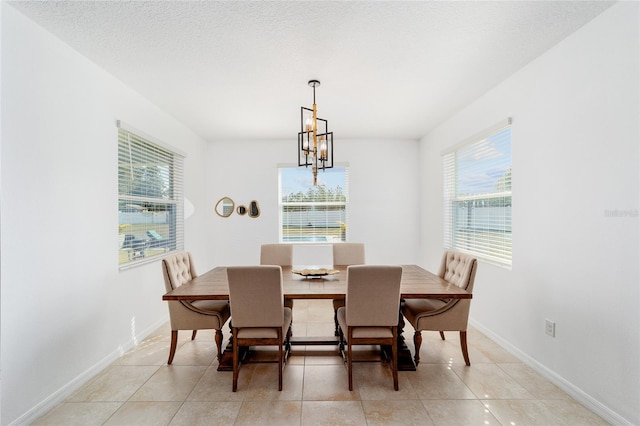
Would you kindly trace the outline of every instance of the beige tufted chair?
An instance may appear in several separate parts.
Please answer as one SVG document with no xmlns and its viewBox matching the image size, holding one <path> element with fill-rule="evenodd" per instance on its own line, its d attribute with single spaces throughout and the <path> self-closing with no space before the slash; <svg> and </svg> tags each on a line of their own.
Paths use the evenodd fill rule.
<svg viewBox="0 0 640 426">
<path fill-rule="evenodd" d="M 197 301 L 168 301 L 171 327 L 171 343 L 168 364 L 172 364 L 177 344 L 179 330 L 193 330 L 192 340 L 196 338 L 197 329 L 215 329 L 215 339 L 217 347 L 217 357 L 219 362 L 222 354 L 222 345 L 223 335 L 221 329 L 230 316 L 230 309 L 228 301 L 204 300 Z M 166 291 L 169 292 L 197 276 L 190 252 L 181 252 L 163 258 L 162 267 Z"/>
<path fill-rule="evenodd" d="M 441 338 L 445 340 L 444 331 L 459 331 L 462 352 L 466 365 L 470 365 L 467 346 L 466 333 L 471 299 L 450 299 L 446 300 L 432 299 L 408 299 L 403 302 L 402 313 L 415 329 L 414 339 L 415 351 L 415 364 L 418 365 L 420 358 L 419 354 L 422 341 L 421 331 L 439 331 Z M 455 251 L 446 251 L 443 256 L 438 276 L 472 293 L 473 289 L 477 266 L 477 260 L 473 256 Z"/>
<path fill-rule="evenodd" d="M 337 243 L 332 245 L 333 259 L 333 265 L 340 265 L 344 266 L 353 265 L 360 265 L 365 264 L 365 247 L 363 243 Z M 337 319 L 337 310 L 341 307 L 345 306 L 345 301 L 344 297 L 339 299 L 333 299 L 335 330 L 335 335 L 339 337 L 339 327 Z"/>
<path fill-rule="evenodd" d="M 280 266 L 270 265 L 268 266 L 248 266 L 228 267 L 227 271 L 231 309 L 233 317 L 232 324 L 233 366 L 233 381 L 232 388 L 233 392 L 237 391 L 237 384 L 239 372 L 239 354 L 241 346 L 277 346 L 279 355 L 279 391 L 282 391 L 282 376 L 284 361 L 288 353 L 291 321 L 291 309 L 283 306 L 283 292 L 282 271 Z"/>
<path fill-rule="evenodd" d="M 398 390 L 397 360 L 398 356 L 398 316 L 400 301 L 400 288 L 402 273 L 402 266 L 364 265 L 355 265 L 347 267 L 347 289 L 345 306 L 338 309 L 337 316 L 340 329 L 341 342 L 340 346 L 343 351 L 345 340 L 347 345 L 346 359 L 347 361 L 349 390 L 353 390 L 352 369 L 352 345 L 388 345 L 392 348 L 391 367 L 394 383 L 394 390 Z"/>
</svg>

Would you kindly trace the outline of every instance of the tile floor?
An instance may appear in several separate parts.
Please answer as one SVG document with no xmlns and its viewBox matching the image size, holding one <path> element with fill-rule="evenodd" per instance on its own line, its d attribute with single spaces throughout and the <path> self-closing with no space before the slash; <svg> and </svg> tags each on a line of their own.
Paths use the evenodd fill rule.
<svg viewBox="0 0 640 426">
<path fill-rule="evenodd" d="M 171 330 L 167 324 L 33 424 L 40 425 L 238 425 L 524 425 L 604 425 L 604 421 L 476 330 L 468 330 L 471 367 L 464 366 L 457 333 L 447 333 L 447 341 L 442 341 L 437 333 L 425 332 L 421 353 L 421 363 L 416 372 L 399 372 L 400 390 L 395 392 L 389 368 L 380 361 L 375 347 L 364 347 L 358 351 L 359 362 L 354 365 L 354 392 L 347 391 L 347 371 L 334 347 L 295 347 L 284 371 L 283 392 L 277 392 L 277 363 L 254 363 L 243 366 L 240 372 L 238 392 L 231 392 L 232 372 L 216 372 L 215 347 L 212 331 L 200 331 L 195 341 L 190 340 L 190 332 L 182 332 L 173 365 L 166 365 Z M 332 335 L 334 326 L 331 301 L 295 301 L 293 331 L 295 335 Z M 258 360 L 273 360 L 273 351 L 267 348 L 256 352 Z M 411 351 L 413 330 L 408 325 L 404 336 Z M 225 346 L 228 338 L 228 326 L 225 331 Z"/>
</svg>

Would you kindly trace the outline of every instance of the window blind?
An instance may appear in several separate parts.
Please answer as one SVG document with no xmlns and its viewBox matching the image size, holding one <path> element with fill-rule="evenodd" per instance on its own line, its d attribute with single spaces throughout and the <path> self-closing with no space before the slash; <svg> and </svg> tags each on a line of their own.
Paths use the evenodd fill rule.
<svg viewBox="0 0 640 426">
<path fill-rule="evenodd" d="M 509 119 L 507 124 L 502 126 L 459 146 L 443 155 L 444 187 L 444 247 L 471 253 L 487 261 L 510 268 L 512 261 L 512 196 L 511 173 L 512 169 L 511 154 L 511 128 Z"/>
<path fill-rule="evenodd" d="M 318 186 L 313 186 L 313 177 L 310 169 L 298 167 L 279 167 L 280 242 L 306 242 L 347 241 L 348 225 L 348 166 L 334 166 L 333 168 L 318 172 Z"/>
<path fill-rule="evenodd" d="M 145 259 L 164 255 L 167 251 L 182 250 L 184 246 L 184 203 L 183 199 L 184 173 L 184 157 L 119 124 L 118 129 L 118 197 L 119 232 L 119 265 L 137 263 Z"/>
</svg>

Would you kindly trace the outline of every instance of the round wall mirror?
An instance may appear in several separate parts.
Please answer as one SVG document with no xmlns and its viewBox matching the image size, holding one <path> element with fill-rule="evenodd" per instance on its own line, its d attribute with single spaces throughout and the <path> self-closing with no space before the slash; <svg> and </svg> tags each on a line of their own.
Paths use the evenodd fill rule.
<svg viewBox="0 0 640 426">
<path fill-rule="evenodd" d="M 247 208 L 243 205 L 239 205 L 236 210 L 239 215 L 245 215 L 247 212 Z"/>
<path fill-rule="evenodd" d="M 224 217 L 229 217 L 233 213 L 234 209 L 234 202 L 231 198 L 227 197 L 222 197 L 217 203 L 215 207 L 215 211 L 219 216 Z"/>
</svg>

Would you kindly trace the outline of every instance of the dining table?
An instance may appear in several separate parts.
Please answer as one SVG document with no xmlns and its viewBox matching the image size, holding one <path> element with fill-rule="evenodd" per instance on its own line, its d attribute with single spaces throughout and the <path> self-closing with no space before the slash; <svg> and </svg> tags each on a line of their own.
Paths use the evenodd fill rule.
<svg viewBox="0 0 640 426">
<path fill-rule="evenodd" d="M 305 265 L 303 266 L 282 266 L 283 290 L 286 299 L 336 299 L 345 298 L 347 290 L 347 265 Z M 417 265 L 402 265 L 402 273 L 400 290 L 402 299 L 472 299 L 472 294 Z M 229 300 L 229 290 L 226 270 L 226 266 L 218 266 L 196 277 L 162 296 L 164 301 Z M 398 369 L 404 371 L 415 371 L 415 365 L 409 349 L 405 343 L 402 334 L 404 323 L 402 314 L 399 315 Z M 292 336 L 290 345 L 339 345 L 339 338 L 335 336 Z M 232 367 L 232 351 L 229 344 L 225 350 L 218 367 L 219 371 L 230 371 Z"/>
</svg>

